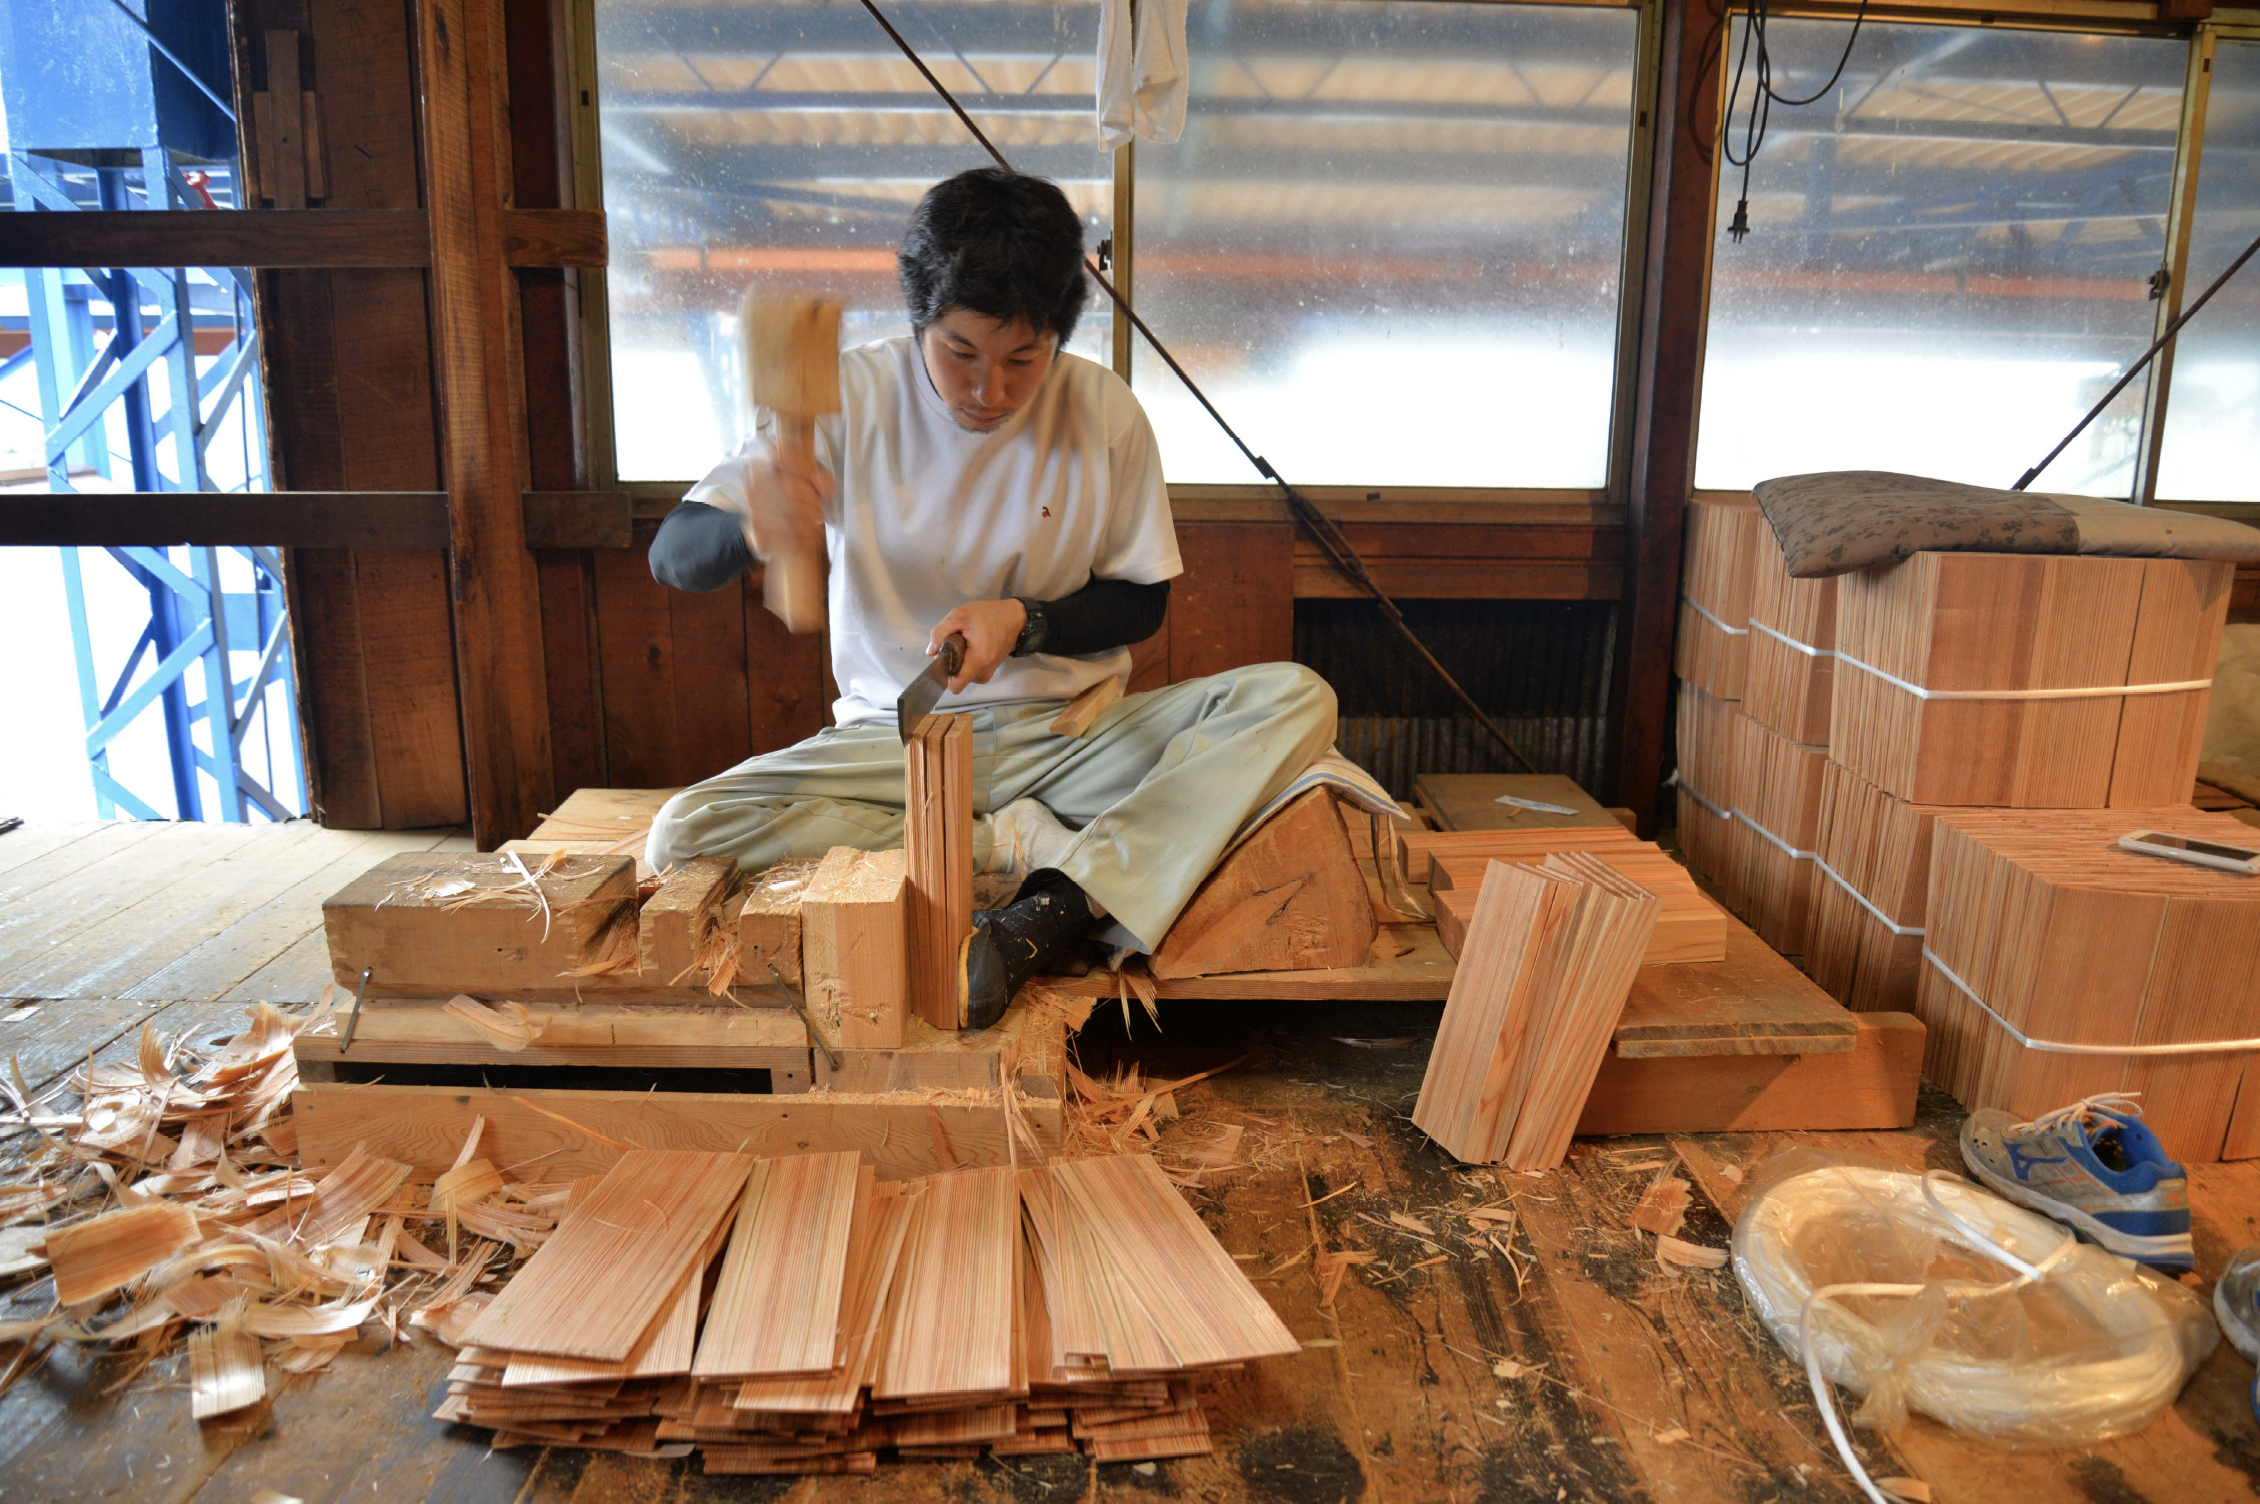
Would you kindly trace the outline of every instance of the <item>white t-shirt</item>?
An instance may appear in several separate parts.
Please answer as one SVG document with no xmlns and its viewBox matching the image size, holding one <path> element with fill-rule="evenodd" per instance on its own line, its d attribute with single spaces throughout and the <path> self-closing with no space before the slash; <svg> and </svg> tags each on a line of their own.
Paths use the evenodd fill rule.
<svg viewBox="0 0 2260 1504">
<path fill-rule="evenodd" d="M 831 648 L 840 726 L 892 717 L 900 690 L 930 664 L 925 649 L 931 628 L 961 603 L 1016 597 L 1050 601 L 1073 593 L 1097 577 L 1156 584 L 1182 572 L 1156 441 L 1145 415 L 1125 383 L 1105 367 L 1071 354 L 1058 354 L 1029 403 L 990 434 L 960 428 L 931 386 L 914 338 L 903 336 L 846 351 L 840 361 L 841 413 L 818 420 L 815 454 L 838 482 L 826 510 Z M 1081 657 L 1039 653 L 1006 659 L 989 682 L 942 698 L 938 709 L 1070 698 L 1110 675 L 1127 680 L 1130 652 L 1124 648 Z M 685 498 L 744 515 L 747 471 L 774 427 L 763 413 L 758 435 L 713 469 Z"/>
</svg>

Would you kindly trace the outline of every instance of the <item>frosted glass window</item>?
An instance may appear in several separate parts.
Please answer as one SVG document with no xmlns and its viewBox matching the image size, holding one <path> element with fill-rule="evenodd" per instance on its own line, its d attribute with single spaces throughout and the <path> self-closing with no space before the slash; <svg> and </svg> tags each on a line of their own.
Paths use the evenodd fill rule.
<svg viewBox="0 0 2260 1504">
<path fill-rule="evenodd" d="M 1750 183 L 1748 239 L 1728 237 L 1742 174 L 1722 162 L 1697 469 L 1699 487 L 1739 490 L 1767 477 L 1824 470 L 1876 467 L 2006 488 L 2042 457 L 2150 343 L 2155 317 L 2147 281 L 2161 259 L 2187 44 L 2179 40 L 1868 23 L 1838 86 L 1816 105 L 1776 108 Z M 2138 379 L 2035 483 L 2037 489 L 2123 497 L 2129 493 L 2144 388 Z M 1776 19 L 1769 28 L 1778 92 L 1801 98 L 1822 87 L 1845 46 L 1845 23 Z M 1738 149 L 1741 112 L 1726 128 Z"/>
<path fill-rule="evenodd" d="M 2177 335 L 2157 493 L 2159 499 L 2260 502 L 2260 256 L 2237 273 Z M 2221 40 L 2216 47 L 2184 292 L 2185 308 L 2260 232 L 2260 41 Z"/>
<path fill-rule="evenodd" d="M 601 154 L 612 257 L 608 280 L 617 469 L 622 480 L 694 479 L 737 439 L 743 424 L 736 309 L 747 283 L 842 297 L 846 346 L 909 331 L 893 263 L 911 205 L 935 181 L 991 161 L 860 5 L 850 3 L 670 3 L 666 0 L 596 0 Z M 1111 233 L 1111 159 L 1099 146 L 1093 113 L 1096 0 L 924 0 L 893 15 L 908 39 L 1020 170 L 1054 179 L 1084 216 L 1092 245 Z M 1104 362 L 1111 351 L 1110 315 L 1096 291 L 1069 348 Z"/>
<path fill-rule="evenodd" d="M 1638 22 L 1633 11 L 1495 4 L 1369 3 L 1365 0 L 1193 0 L 1189 14 L 1192 98 L 1181 142 L 1137 145 L 1134 281 L 1138 308 L 1253 446 L 1292 480 L 1315 484 L 1600 487 L 1606 480 Z M 1132 382 L 1157 427 L 1172 482 L 1255 482 L 1260 480 L 1140 340 Z"/>
</svg>

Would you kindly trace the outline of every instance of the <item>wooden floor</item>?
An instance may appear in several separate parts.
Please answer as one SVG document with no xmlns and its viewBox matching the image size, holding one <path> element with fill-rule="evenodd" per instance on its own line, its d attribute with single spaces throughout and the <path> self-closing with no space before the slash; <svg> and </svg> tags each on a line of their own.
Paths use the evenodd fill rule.
<svg viewBox="0 0 2260 1504">
<path fill-rule="evenodd" d="M 177 1355 L 115 1392 L 116 1362 L 59 1350 L 0 1397 L 0 1501 L 246 1501 L 263 1489 L 304 1500 L 591 1501 L 769 1500 L 1056 1504 L 1095 1498 L 1326 1504 L 1352 1500 L 1637 1501 L 1732 1504 L 1857 1498 L 1819 1428 L 1802 1377 L 1755 1324 L 1730 1273 L 1666 1273 L 1622 1220 L 1650 1175 L 1621 1169 L 1674 1152 L 1663 1139 L 1579 1141 L 1566 1168 L 1537 1180 L 1453 1166 L 1407 1120 L 1439 1009 L 1433 1004 L 1174 1003 L 1130 1037 L 1111 1008 L 1086 1029 L 1081 1058 L 1094 1073 L 1134 1057 L 1162 1076 L 1219 1065 L 1255 1046 L 1253 1061 L 1184 1093 L 1162 1150 L 1241 1124 L 1241 1164 L 1195 1197 L 1204 1216 L 1311 1350 L 1227 1381 L 1211 1401 L 1219 1445 L 1213 1458 L 1093 1468 L 1076 1458 L 889 1466 L 874 1480 L 704 1478 L 693 1466 L 541 1450 L 490 1453 L 483 1433 L 427 1419 L 443 1388 L 448 1355 L 428 1340 L 386 1352 L 367 1338 L 325 1374 L 284 1386 L 266 1434 L 247 1440 L 198 1435 Z M 324 982 L 318 901 L 388 851 L 462 843 L 445 833 L 370 836 L 309 828 L 31 827 L 0 837 L 0 1044 L 35 1086 L 87 1059 L 122 1055 L 145 1019 L 165 1032 L 223 1032 L 243 1003 L 309 1001 Z M 2244 1395 L 2253 1374 L 2224 1344 L 2168 1415 L 2139 1435 L 2085 1449 L 2025 1454 L 1981 1449 L 1923 1421 L 1869 1442 L 1872 1471 L 1926 1479 L 1946 1504 L 2248 1500 L 2260 1491 L 2260 1438 Z M 2197 1245 L 2202 1275 L 2260 1234 L 2260 1162 L 2196 1171 Z M 1956 1168 L 1954 1104 L 1926 1093 L 1922 1122 L 1907 1132 L 1813 1137 L 1906 1165 Z M 1522 1274 L 1457 1237 L 1462 1209 L 1516 1196 Z M 1352 1273 L 1332 1314 L 1319 1309 L 1310 1255 L 1314 1232 L 1330 1247 L 1370 1248 L 1377 1261 Z M 1684 1238 L 1722 1247 L 1738 1188 L 1706 1172 Z M 1686 1142 L 1698 1166 L 1755 1165 L 1786 1136 L 1711 1135 Z M 1404 1211 L 1438 1229 L 1443 1264 L 1415 1237 L 1387 1221 Z"/>
</svg>

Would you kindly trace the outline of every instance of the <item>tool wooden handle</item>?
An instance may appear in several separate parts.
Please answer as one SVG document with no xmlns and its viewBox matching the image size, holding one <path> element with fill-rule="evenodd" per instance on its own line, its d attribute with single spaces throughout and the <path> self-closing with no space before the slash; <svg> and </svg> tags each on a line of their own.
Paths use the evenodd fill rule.
<svg viewBox="0 0 2260 1504">
<path fill-rule="evenodd" d="M 764 564 L 763 605 L 794 634 L 821 632 L 826 626 L 824 562 L 821 549 L 804 546 L 797 531 L 774 548 Z M 777 447 L 793 450 L 813 463 L 814 418 L 806 415 L 777 413 Z"/>
</svg>

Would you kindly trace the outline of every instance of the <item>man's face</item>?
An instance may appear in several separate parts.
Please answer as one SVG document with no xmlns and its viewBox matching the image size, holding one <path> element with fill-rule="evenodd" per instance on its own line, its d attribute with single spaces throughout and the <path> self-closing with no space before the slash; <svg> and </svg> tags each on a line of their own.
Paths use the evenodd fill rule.
<svg viewBox="0 0 2260 1504">
<path fill-rule="evenodd" d="M 985 433 L 995 430 L 1031 399 L 1054 358 L 1058 339 L 1050 332 L 1038 333 L 1023 319 L 1005 325 L 990 317 L 963 309 L 951 309 L 926 326 L 919 344 L 930 381 L 959 426 L 969 431 Z"/>
</svg>

